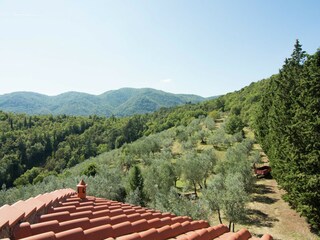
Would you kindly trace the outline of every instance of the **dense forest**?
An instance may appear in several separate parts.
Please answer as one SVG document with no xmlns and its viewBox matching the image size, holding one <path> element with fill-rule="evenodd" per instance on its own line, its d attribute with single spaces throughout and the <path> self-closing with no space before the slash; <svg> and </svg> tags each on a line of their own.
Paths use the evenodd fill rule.
<svg viewBox="0 0 320 240">
<path fill-rule="evenodd" d="M 0 126 L 1 130 L 0 153 L 0 186 L 9 187 L 39 182 L 46 176 L 60 173 L 63 169 L 71 167 L 89 158 L 101 153 L 120 147 L 125 143 L 130 143 L 145 135 L 161 131 L 182 123 L 187 124 L 191 117 L 196 117 L 200 115 L 205 115 L 205 111 L 197 109 L 195 105 L 190 104 L 183 107 L 168 109 L 163 108 L 153 114 L 139 115 L 123 118 L 109 117 L 111 118 L 99 117 L 95 115 L 87 117 L 79 117 L 62 115 L 54 116 L 50 115 L 40 116 L 30 116 L 23 114 L 16 114 L 0 112 Z"/>
<path fill-rule="evenodd" d="M 297 40 L 291 57 L 286 60 L 279 73 L 261 81 L 252 84 L 240 90 L 209 101 L 169 108 L 163 108 L 153 113 L 123 117 L 115 117 L 105 118 L 94 115 L 87 117 L 78 117 L 62 115 L 32 116 L 0 112 L 1 139 L 0 182 L 3 188 L 0 192 L 0 205 L 29 197 L 42 192 L 64 187 L 74 187 L 81 177 L 89 184 L 92 195 L 138 204 L 181 215 L 190 215 L 195 218 L 207 218 L 214 216 L 220 222 L 228 220 L 230 227 L 244 219 L 245 209 L 254 182 L 251 163 L 260 161 L 260 155 L 251 147 L 255 141 L 261 143 L 270 160 L 273 176 L 287 193 L 284 198 L 308 219 L 314 230 L 319 231 L 320 213 L 320 149 L 319 145 L 320 133 L 320 50 L 312 55 L 306 54 Z M 257 139 L 245 136 L 243 128 L 248 126 L 253 130 Z"/>
</svg>

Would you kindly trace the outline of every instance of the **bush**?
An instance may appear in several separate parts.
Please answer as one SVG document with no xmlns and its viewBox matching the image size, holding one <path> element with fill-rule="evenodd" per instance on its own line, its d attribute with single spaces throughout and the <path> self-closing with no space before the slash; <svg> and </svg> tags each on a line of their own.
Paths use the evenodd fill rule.
<svg viewBox="0 0 320 240">
<path fill-rule="evenodd" d="M 84 169 L 81 173 L 81 175 L 91 176 L 95 176 L 97 173 L 98 172 L 96 164 L 92 163 L 88 165 L 86 169 Z"/>
<path fill-rule="evenodd" d="M 239 116 L 233 115 L 229 117 L 225 125 L 225 129 L 226 133 L 230 134 L 234 134 L 242 130 L 244 126 L 244 124 Z"/>
</svg>

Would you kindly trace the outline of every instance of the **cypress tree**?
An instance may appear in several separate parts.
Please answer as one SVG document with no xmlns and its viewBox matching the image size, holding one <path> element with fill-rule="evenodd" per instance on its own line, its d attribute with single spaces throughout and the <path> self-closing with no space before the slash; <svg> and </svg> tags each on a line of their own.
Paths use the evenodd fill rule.
<svg viewBox="0 0 320 240">
<path fill-rule="evenodd" d="M 128 195 L 136 195 L 132 198 L 136 199 L 134 203 L 142 206 L 146 205 L 144 203 L 145 198 L 144 191 L 144 181 L 140 168 L 136 165 L 135 165 L 130 169 L 129 173 L 129 177 L 128 182 L 130 190 Z"/>
</svg>

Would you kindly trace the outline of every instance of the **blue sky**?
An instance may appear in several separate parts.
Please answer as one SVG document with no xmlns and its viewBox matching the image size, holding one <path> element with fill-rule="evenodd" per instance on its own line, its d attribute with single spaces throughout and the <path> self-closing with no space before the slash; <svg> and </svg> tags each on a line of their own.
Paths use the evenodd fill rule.
<svg viewBox="0 0 320 240">
<path fill-rule="evenodd" d="M 290 56 L 296 39 L 300 40 L 307 53 L 314 53 L 320 46 L 320 1 L 271 0 L 267 1 L 253 0 L 234 1 L 148 0 L 123 0 L 103 1 L 57 0 L 53 1 L 33 0 L 0 0 L 0 94 L 16 91 L 32 91 L 50 95 L 55 95 L 68 91 L 77 91 L 97 94 L 124 87 L 133 87 L 137 88 L 148 87 L 175 93 L 190 93 L 208 97 L 238 90 L 252 82 L 260 80 L 278 72 L 286 57 Z"/>
</svg>

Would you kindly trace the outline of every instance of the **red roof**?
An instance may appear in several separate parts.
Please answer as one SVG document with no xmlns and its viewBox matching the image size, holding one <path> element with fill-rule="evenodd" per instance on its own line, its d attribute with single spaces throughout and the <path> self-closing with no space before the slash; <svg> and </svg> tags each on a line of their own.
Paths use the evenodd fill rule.
<svg viewBox="0 0 320 240">
<path fill-rule="evenodd" d="M 0 238 L 39 240 L 59 239 L 62 240 L 87 240 L 112 239 L 123 240 L 146 239 L 156 240 L 159 239 L 177 239 L 181 240 L 202 239 L 235 240 L 260 239 L 253 237 L 245 228 L 235 233 L 231 233 L 225 225 L 210 226 L 207 221 L 199 220 L 193 220 L 189 217 L 185 216 L 179 216 L 169 213 L 162 213 L 158 211 L 150 209 L 110 200 L 88 196 L 84 199 L 78 198 L 74 190 L 70 189 L 63 189 L 49 193 L 43 194 L 25 201 L 20 201 L 12 205 L 5 205 L 0 208 Z M 261 239 L 266 240 L 272 239 L 271 235 L 265 234 Z"/>
</svg>

